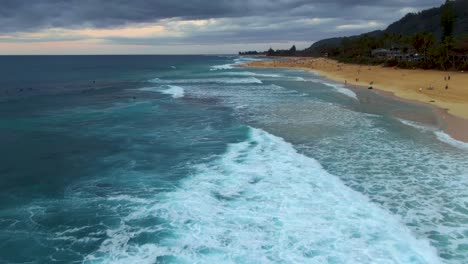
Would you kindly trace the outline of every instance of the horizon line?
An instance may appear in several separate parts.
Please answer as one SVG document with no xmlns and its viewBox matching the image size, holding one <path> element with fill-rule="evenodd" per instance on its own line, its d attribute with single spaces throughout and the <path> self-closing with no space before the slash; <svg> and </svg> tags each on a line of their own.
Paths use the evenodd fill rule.
<svg viewBox="0 0 468 264">
<path fill-rule="evenodd" d="M 204 53 L 196 54 L 153 54 L 147 53 L 149 54 L 0 54 L 0 56 L 225 56 L 240 55 L 237 53 L 214 54 L 202 54 Z"/>
</svg>

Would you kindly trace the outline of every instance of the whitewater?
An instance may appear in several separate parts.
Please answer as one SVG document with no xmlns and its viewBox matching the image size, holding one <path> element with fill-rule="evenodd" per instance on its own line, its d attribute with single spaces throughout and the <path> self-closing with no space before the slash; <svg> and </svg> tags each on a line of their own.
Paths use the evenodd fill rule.
<svg viewBox="0 0 468 264">
<path fill-rule="evenodd" d="M 258 129 L 251 128 L 249 139 L 244 142 L 230 145 L 224 154 L 211 163 L 198 165 L 194 168 L 195 173 L 183 182 L 179 189 L 155 200 L 134 201 L 131 197 L 121 198 L 135 203 L 134 211 L 127 216 L 117 230 L 110 231 L 110 238 L 104 242 L 96 254 L 88 257 L 88 262 L 117 263 L 153 263 L 155 259 L 168 259 L 180 263 L 356 263 L 440 263 L 435 251 L 428 242 L 417 238 L 395 217 L 372 204 L 367 198 L 345 186 L 338 178 L 326 172 L 318 162 L 297 153 L 293 146 L 282 139 Z M 128 241 L 136 234 L 125 228 L 127 222 L 143 219 L 148 215 L 158 216 L 169 223 L 172 235 L 156 245 L 134 245 Z"/>
<path fill-rule="evenodd" d="M 456 141 L 442 131 L 443 127 L 430 108 L 398 101 L 366 89 L 354 90 L 305 71 L 281 69 L 252 69 L 239 66 L 243 63 L 261 58 L 230 56 L 111 56 L 107 57 L 91 56 L 78 59 L 68 56 L 26 57 L 18 61 L 12 57 L 0 63 L 7 76 L 0 83 L 0 118 L 0 175 L 0 263 L 345 263 L 433 263 L 464 264 L 468 258 L 468 166 L 466 143 Z M 32 75 L 17 75 L 27 70 Z"/>
</svg>

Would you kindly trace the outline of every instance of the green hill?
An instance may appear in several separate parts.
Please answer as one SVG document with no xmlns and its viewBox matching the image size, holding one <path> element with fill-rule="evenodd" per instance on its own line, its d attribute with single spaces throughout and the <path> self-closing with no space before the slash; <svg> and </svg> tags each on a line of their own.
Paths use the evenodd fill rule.
<svg viewBox="0 0 468 264">
<path fill-rule="evenodd" d="M 382 37 L 384 34 L 389 35 L 394 35 L 411 36 L 417 33 L 425 32 L 433 34 L 436 39 L 440 39 L 442 35 L 441 20 L 441 13 L 442 15 L 444 4 L 439 7 L 433 8 L 416 13 L 410 13 L 406 15 L 398 21 L 391 24 L 384 31 L 375 31 L 355 36 L 347 37 L 349 39 L 356 39 L 365 36 L 365 35 L 376 38 Z M 468 34 L 468 0 L 456 0 L 454 1 L 450 1 L 454 11 L 455 16 L 453 36 L 457 40 L 461 39 Z M 324 51 L 331 48 L 340 46 L 346 37 L 325 39 L 317 42 L 305 50 L 305 54 L 316 55 L 323 54 Z"/>
<path fill-rule="evenodd" d="M 440 24 L 443 5 L 441 7 L 428 9 L 415 14 L 412 13 L 408 14 L 398 21 L 388 26 L 385 32 L 390 33 L 394 33 L 408 35 L 412 35 L 419 32 L 429 32 L 434 34 L 439 39 L 442 35 L 442 30 Z M 468 33 L 468 0 L 458 0 L 454 1 L 451 1 L 455 15 L 454 31 L 453 33 L 455 38 L 459 38 L 463 35 Z"/>
</svg>

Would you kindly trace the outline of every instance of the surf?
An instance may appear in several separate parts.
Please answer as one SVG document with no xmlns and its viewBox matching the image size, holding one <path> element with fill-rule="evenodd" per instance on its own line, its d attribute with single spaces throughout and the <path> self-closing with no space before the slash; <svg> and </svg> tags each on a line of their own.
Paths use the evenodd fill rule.
<svg viewBox="0 0 468 264">
<path fill-rule="evenodd" d="M 265 73 L 244 72 L 226 72 L 224 73 L 220 73 L 220 75 L 239 76 L 246 76 L 261 77 L 280 78 L 285 76 L 279 74 Z"/>
<path fill-rule="evenodd" d="M 405 120 L 403 119 L 396 119 L 403 124 L 414 128 L 419 130 L 423 132 L 430 132 L 434 134 L 439 141 L 459 149 L 468 151 L 468 143 L 463 142 L 455 139 L 448 134 L 441 130 L 437 128 L 421 124 L 417 122 Z"/>
<path fill-rule="evenodd" d="M 159 78 L 155 78 L 148 81 L 152 83 L 171 84 L 201 84 L 205 83 L 226 84 L 260 84 L 263 82 L 262 81 L 254 77 L 248 77 L 244 78 L 212 78 L 190 79 L 170 79 L 164 80 Z"/>
<path fill-rule="evenodd" d="M 140 88 L 137 90 L 148 92 L 155 92 L 168 95 L 175 99 L 184 97 L 185 93 L 185 91 L 183 87 L 172 85 L 166 85 L 162 87 L 146 87 Z"/>
<path fill-rule="evenodd" d="M 359 193 L 345 186 L 337 177 L 330 174 L 315 160 L 298 153 L 291 144 L 260 129 L 250 128 L 249 139 L 243 142 L 230 144 L 226 152 L 210 163 L 194 165 L 192 175 L 182 181 L 176 190 L 155 198 L 150 206 L 147 201 L 133 208 L 133 212 L 124 218 L 119 228 L 107 232 L 109 237 L 95 253 L 87 257 L 90 263 L 126 263 L 130 262 L 152 263 L 156 260 L 179 263 L 201 262 L 206 263 L 308 263 L 312 262 L 357 263 L 440 263 L 435 251 L 426 240 L 417 238 L 400 222 L 399 218 L 386 212 Z M 155 216 L 166 223 L 156 228 L 166 228 L 165 232 L 170 234 L 156 243 L 136 244 L 130 240 L 136 234 L 128 228 L 128 223 L 142 220 L 148 215 Z"/>
</svg>

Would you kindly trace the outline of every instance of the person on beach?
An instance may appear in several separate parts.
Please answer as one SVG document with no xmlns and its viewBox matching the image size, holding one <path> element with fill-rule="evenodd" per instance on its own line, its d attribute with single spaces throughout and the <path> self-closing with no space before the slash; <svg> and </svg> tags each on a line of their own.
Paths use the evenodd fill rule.
<svg viewBox="0 0 468 264">
<path fill-rule="evenodd" d="M 448 85 L 447 86 L 446 84 L 445 89 L 448 90 Z"/>
</svg>

